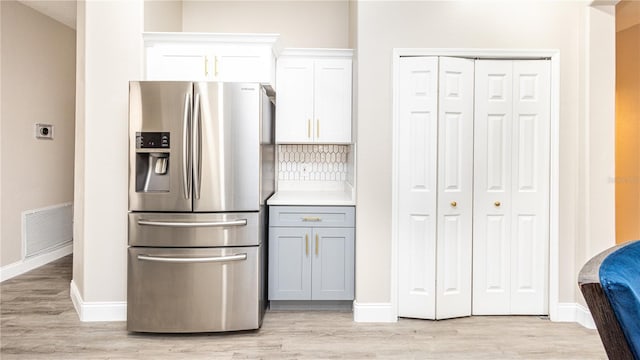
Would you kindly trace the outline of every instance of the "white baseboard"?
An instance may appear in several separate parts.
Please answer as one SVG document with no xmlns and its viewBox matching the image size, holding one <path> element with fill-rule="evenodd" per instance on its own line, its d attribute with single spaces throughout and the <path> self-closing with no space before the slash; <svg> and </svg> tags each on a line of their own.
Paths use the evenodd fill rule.
<svg viewBox="0 0 640 360">
<path fill-rule="evenodd" d="M 392 303 L 359 303 L 355 300 L 353 304 L 354 320 L 356 322 L 371 322 L 384 323 L 397 322 L 397 316 L 392 312 Z"/>
<path fill-rule="evenodd" d="M 48 252 L 38 255 L 4 266 L 0 268 L 0 282 L 4 282 L 4 281 L 25 273 L 72 253 L 74 244 L 70 243 L 69 244 L 52 250 Z"/>
<path fill-rule="evenodd" d="M 557 309 L 557 317 L 553 321 L 564 322 L 576 322 L 586 328 L 591 329 L 596 329 L 595 323 L 588 309 L 582 305 L 578 303 L 559 303 Z"/>
<path fill-rule="evenodd" d="M 82 297 L 74 281 L 72 279 L 70 286 L 70 296 L 75 309 L 79 316 L 79 319 L 83 322 L 121 321 L 126 321 L 127 317 L 127 304 L 125 301 L 119 302 L 85 302 Z"/>
<path fill-rule="evenodd" d="M 354 300 L 353 309 L 355 322 L 378 322 L 380 323 L 397 322 L 397 317 L 393 313 L 391 303 L 359 303 Z M 564 322 L 575 322 L 589 329 L 596 329 L 593 319 L 588 309 L 582 305 L 577 303 L 558 303 L 557 316 L 553 321 Z"/>
</svg>

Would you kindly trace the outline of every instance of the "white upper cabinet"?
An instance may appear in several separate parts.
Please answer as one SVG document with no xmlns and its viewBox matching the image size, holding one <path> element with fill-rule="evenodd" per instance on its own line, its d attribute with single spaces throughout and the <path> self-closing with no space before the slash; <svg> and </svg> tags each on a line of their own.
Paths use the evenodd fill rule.
<svg viewBox="0 0 640 360">
<path fill-rule="evenodd" d="M 146 80 L 206 80 L 209 74 L 208 63 L 208 55 L 206 47 L 192 46 L 168 45 L 150 47 L 146 49 Z"/>
<path fill-rule="evenodd" d="M 276 143 L 298 142 L 305 143 L 313 142 L 312 124 L 314 101 L 314 91 L 313 87 L 314 77 L 314 61 L 308 59 L 288 58 L 280 58 L 277 65 L 276 106 Z"/>
<path fill-rule="evenodd" d="M 276 117 L 276 143 L 351 143 L 352 50 L 288 50 L 278 59 L 276 75 L 277 80 L 276 87 L 277 96 Z"/>
<path fill-rule="evenodd" d="M 146 80 L 215 81 L 234 81 L 257 82 L 274 84 L 275 74 L 275 59 L 274 50 L 278 36 L 270 34 L 255 34 L 251 35 L 235 34 L 172 33 L 144 33 L 146 57 Z"/>
</svg>

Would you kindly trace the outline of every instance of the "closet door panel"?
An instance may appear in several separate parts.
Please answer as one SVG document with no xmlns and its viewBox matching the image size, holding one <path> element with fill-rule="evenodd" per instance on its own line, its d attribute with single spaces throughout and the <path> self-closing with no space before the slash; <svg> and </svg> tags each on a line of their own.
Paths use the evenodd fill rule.
<svg viewBox="0 0 640 360">
<path fill-rule="evenodd" d="M 474 61 L 469 59 L 439 57 L 438 162 L 437 253 L 436 319 L 440 319 L 471 315 L 472 218 L 473 186 L 473 131 Z"/>
<path fill-rule="evenodd" d="M 511 284 L 511 314 L 548 314 L 548 265 L 549 223 L 550 113 L 550 62 L 545 60 L 527 61 L 513 61 L 514 99 L 514 124 L 512 136 L 513 140 L 512 173 L 512 215 L 513 239 L 511 253 L 513 261 Z"/>
<path fill-rule="evenodd" d="M 484 315 L 508 314 L 510 310 L 511 235 L 511 198 L 512 146 L 511 139 L 513 116 L 512 73 L 512 61 L 477 60 L 475 70 L 475 91 L 474 164 L 474 212 L 473 235 L 473 314 Z"/>
<path fill-rule="evenodd" d="M 404 317 L 439 319 L 471 315 L 548 314 L 550 118 L 550 62 L 545 60 L 474 60 L 440 57 L 402 57 L 399 69 L 398 129 L 400 141 L 398 147 L 398 225 L 399 278 L 398 315 Z"/>
<path fill-rule="evenodd" d="M 398 249 L 400 260 L 399 264 L 398 299 L 398 316 L 435 319 L 436 251 L 437 147 L 437 115 L 438 57 L 407 57 L 400 60 L 398 116 L 399 114 L 399 138 L 403 139 L 398 146 L 399 155 L 398 184 L 398 217 L 399 235 Z"/>
</svg>

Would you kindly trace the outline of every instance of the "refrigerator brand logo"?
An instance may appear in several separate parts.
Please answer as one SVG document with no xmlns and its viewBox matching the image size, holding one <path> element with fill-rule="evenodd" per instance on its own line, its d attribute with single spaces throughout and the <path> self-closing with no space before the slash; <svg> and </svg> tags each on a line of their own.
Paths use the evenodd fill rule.
<svg viewBox="0 0 640 360">
<path fill-rule="evenodd" d="M 242 91 L 253 91 L 256 89 L 254 88 L 241 88 Z"/>
</svg>

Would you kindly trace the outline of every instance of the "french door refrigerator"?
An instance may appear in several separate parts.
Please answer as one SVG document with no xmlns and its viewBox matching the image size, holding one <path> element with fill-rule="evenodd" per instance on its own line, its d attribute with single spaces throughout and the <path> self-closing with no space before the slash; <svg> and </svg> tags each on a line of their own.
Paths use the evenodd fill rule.
<svg viewBox="0 0 640 360">
<path fill-rule="evenodd" d="M 134 81 L 129 83 L 129 223 L 127 325 L 128 331 L 145 332 L 207 332 L 255 329 L 260 327 L 265 308 L 265 269 L 266 199 L 273 193 L 275 184 L 275 158 L 273 136 L 274 93 L 270 87 L 252 83 Z"/>
</svg>

